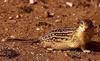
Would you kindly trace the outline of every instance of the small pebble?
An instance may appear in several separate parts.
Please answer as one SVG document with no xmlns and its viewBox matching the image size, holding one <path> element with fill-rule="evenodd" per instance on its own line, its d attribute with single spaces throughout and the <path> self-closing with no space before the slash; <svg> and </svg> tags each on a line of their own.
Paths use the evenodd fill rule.
<svg viewBox="0 0 100 61">
<path fill-rule="evenodd" d="M 55 22 L 57 23 L 62 21 L 60 19 L 56 19 Z"/>
<path fill-rule="evenodd" d="M 52 51 L 54 49 L 50 48 L 47 48 L 48 51 Z"/>
<path fill-rule="evenodd" d="M 33 4 L 37 3 L 37 0 L 29 0 L 29 4 Z"/>
<path fill-rule="evenodd" d="M 47 14 L 47 17 L 52 17 L 56 14 L 52 12 L 47 12 L 48 16 Z"/>
<path fill-rule="evenodd" d="M 64 56 L 68 56 L 67 53 L 67 51 L 63 51 L 64 55 Z"/>
<path fill-rule="evenodd" d="M 4 38 L 0 40 L 2 41 L 0 42 L 5 42 L 6 40 L 6 38 Z"/>
<path fill-rule="evenodd" d="M 14 18 L 12 17 L 7 18 L 10 20 L 11 20 Z"/>
<path fill-rule="evenodd" d="M 36 15 L 35 19 L 39 19 L 38 15 L 37 17 Z"/>
<path fill-rule="evenodd" d="M 53 53 L 54 53 L 58 52 L 54 50 Z"/>
<path fill-rule="evenodd" d="M 74 13 L 71 15 L 75 16 L 77 14 Z"/>
<path fill-rule="evenodd" d="M 20 19 L 20 15 L 16 15 L 17 20 L 19 17 Z"/>
<path fill-rule="evenodd" d="M 11 35 L 10 38 L 17 38 L 13 35 Z"/>
<path fill-rule="evenodd" d="M 10 29 L 6 28 L 5 27 L 5 31 L 8 31 Z"/>
<path fill-rule="evenodd" d="M 36 30 L 39 31 L 41 29 L 37 27 Z"/>
<path fill-rule="evenodd" d="M 4 2 L 7 2 L 9 0 L 4 0 Z"/>
<path fill-rule="evenodd" d="M 31 52 L 32 55 L 34 55 L 34 52 Z"/>
<path fill-rule="evenodd" d="M 58 18 L 60 18 L 59 14 L 57 17 Z"/>
<path fill-rule="evenodd" d="M 100 7 L 100 3 L 99 2 L 98 7 Z"/>
<path fill-rule="evenodd" d="M 38 54 L 41 56 L 43 54 Z"/>
<path fill-rule="evenodd" d="M 72 2 L 66 2 L 66 6 L 67 4 L 70 8 L 71 6 L 72 8 L 73 4 Z"/>
</svg>

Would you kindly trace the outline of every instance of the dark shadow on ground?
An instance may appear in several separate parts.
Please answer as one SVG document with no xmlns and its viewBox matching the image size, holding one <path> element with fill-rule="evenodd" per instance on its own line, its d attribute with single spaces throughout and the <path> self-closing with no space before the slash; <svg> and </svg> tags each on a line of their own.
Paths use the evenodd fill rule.
<svg viewBox="0 0 100 61">
<path fill-rule="evenodd" d="M 93 41 L 91 42 L 86 45 L 88 50 L 90 50 L 96 52 L 100 52 L 100 42 L 97 42 Z"/>
</svg>

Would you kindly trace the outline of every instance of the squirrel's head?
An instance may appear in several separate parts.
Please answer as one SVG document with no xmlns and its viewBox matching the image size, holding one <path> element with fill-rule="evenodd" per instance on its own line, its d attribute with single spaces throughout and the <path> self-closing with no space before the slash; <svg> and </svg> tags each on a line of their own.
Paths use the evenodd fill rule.
<svg viewBox="0 0 100 61">
<path fill-rule="evenodd" d="M 79 24 L 81 24 L 79 26 L 80 28 L 85 30 L 86 29 L 90 29 L 94 27 L 92 20 L 88 19 L 82 19 L 84 20 L 79 20 Z"/>
</svg>

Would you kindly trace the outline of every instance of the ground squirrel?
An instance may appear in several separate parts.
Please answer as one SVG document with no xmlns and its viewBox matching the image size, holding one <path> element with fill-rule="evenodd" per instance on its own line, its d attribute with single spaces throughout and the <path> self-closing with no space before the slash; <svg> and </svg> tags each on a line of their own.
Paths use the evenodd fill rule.
<svg viewBox="0 0 100 61">
<path fill-rule="evenodd" d="M 43 40 L 42 44 L 45 48 L 58 49 L 64 50 L 69 49 L 79 48 L 84 52 L 91 52 L 88 50 L 86 50 L 85 45 L 86 47 L 86 42 L 87 44 L 90 40 L 91 42 L 91 39 L 94 33 L 94 26 L 91 20 L 89 19 L 84 19 L 79 21 L 79 25 L 78 28 L 74 29 L 75 28 L 64 28 L 52 30 L 50 33 L 43 37 L 40 38 Z"/>
</svg>

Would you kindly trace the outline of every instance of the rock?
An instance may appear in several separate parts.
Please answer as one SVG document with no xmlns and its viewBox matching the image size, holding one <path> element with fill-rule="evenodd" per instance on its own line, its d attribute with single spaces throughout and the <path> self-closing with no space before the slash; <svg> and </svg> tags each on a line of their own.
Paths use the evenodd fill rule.
<svg viewBox="0 0 100 61">
<path fill-rule="evenodd" d="M 14 18 L 10 16 L 10 17 L 7 18 L 10 20 L 12 20 Z"/>
<path fill-rule="evenodd" d="M 29 0 L 29 4 L 33 4 L 37 3 L 37 0 Z"/>
<path fill-rule="evenodd" d="M 0 42 L 5 42 L 6 40 L 6 38 L 4 38 L 0 40 L 2 41 Z"/>
<path fill-rule="evenodd" d="M 37 27 L 36 30 L 39 31 L 41 29 Z"/>
<path fill-rule="evenodd" d="M 57 23 L 62 21 L 60 19 L 56 19 L 55 22 Z"/>
<path fill-rule="evenodd" d="M 19 17 L 20 19 L 20 15 L 16 15 L 17 20 Z"/>
<path fill-rule="evenodd" d="M 52 12 L 47 12 L 47 17 L 52 17 L 56 14 Z"/>
<path fill-rule="evenodd" d="M 11 35 L 10 38 L 17 38 L 13 35 Z"/>
<path fill-rule="evenodd" d="M 72 2 L 66 2 L 66 6 L 67 4 L 70 8 L 71 6 L 72 8 L 73 4 Z"/>
</svg>

